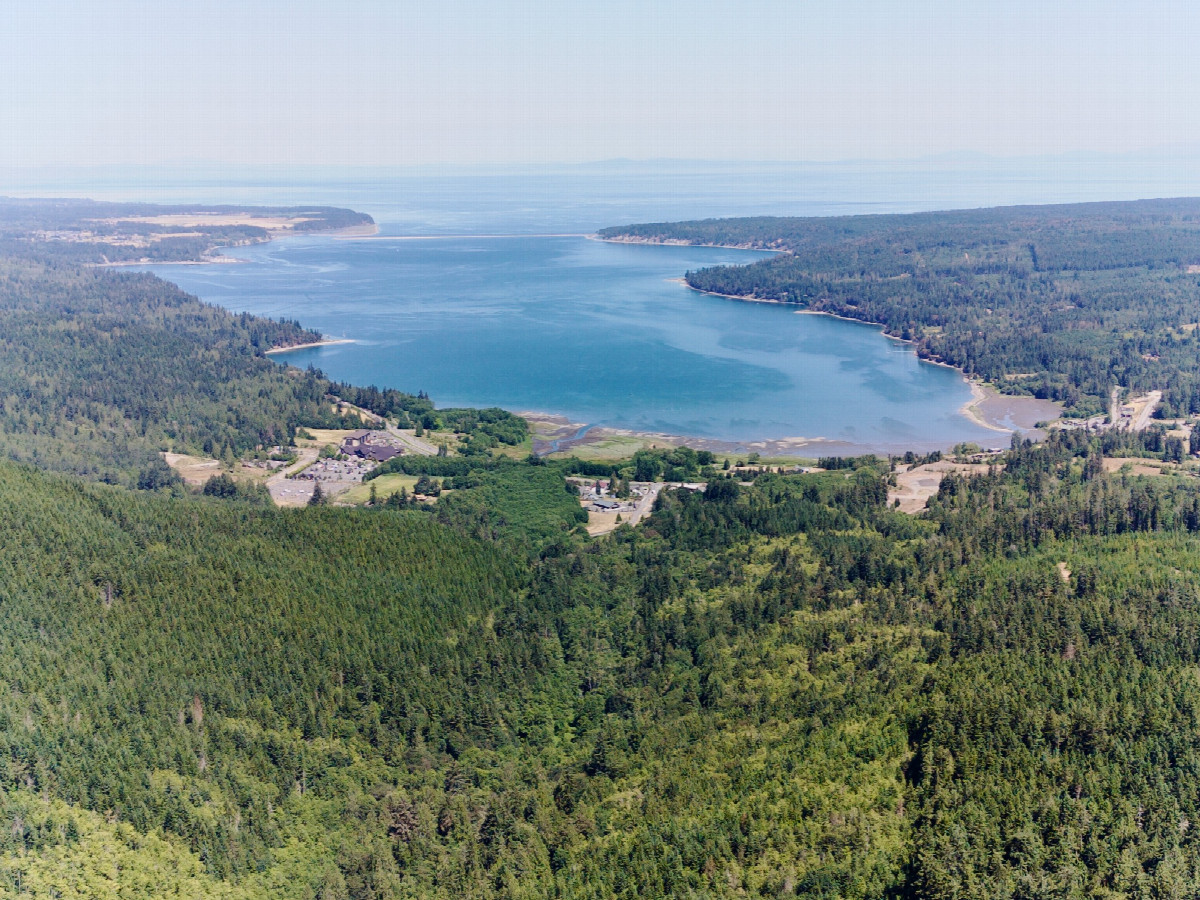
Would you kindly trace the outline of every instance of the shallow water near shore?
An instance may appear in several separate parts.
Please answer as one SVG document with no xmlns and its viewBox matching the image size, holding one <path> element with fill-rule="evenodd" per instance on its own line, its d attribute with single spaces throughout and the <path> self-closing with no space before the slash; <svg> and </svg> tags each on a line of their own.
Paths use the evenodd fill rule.
<svg viewBox="0 0 1200 900">
<path fill-rule="evenodd" d="M 685 271 L 711 265 L 752 262 L 762 253 L 726 249 L 610 244 L 575 236 L 443 237 L 428 240 L 344 239 L 313 235 L 228 251 L 245 264 L 149 268 L 202 298 L 236 311 L 296 319 L 333 337 L 352 338 L 355 343 L 308 348 L 275 358 L 294 366 L 314 365 L 335 379 L 429 393 L 439 405 L 495 406 L 560 414 L 578 422 L 649 432 L 740 442 L 804 437 L 882 451 L 943 448 L 963 440 L 1004 447 L 1009 435 L 980 427 L 959 412 L 972 394 L 960 372 L 919 361 L 911 347 L 883 336 L 877 327 L 822 316 L 798 315 L 794 308 L 701 295 L 678 282 Z"/>
</svg>

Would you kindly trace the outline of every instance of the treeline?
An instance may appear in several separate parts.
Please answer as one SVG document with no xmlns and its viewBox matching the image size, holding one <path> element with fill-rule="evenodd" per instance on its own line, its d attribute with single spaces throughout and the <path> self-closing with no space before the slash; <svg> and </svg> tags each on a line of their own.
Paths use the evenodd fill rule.
<svg viewBox="0 0 1200 900">
<path fill-rule="evenodd" d="M 400 427 L 419 429 L 423 431 L 443 430 L 456 432 L 464 436 L 458 452 L 470 455 L 478 455 L 501 445 L 517 446 L 524 442 L 529 434 L 527 422 L 521 417 L 500 408 L 453 408 L 437 409 L 425 391 L 420 391 L 415 395 L 394 389 L 381 389 L 375 386 L 362 387 L 342 382 L 334 382 L 330 390 L 343 400 L 383 416 L 395 419 Z"/>
<path fill-rule="evenodd" d="M 1200 200 L 1183 199 L 813 219 L 758 218 L 631 226 L 604 230 L 601 236 L 735 245 L 784 250 L 779 256 L 746 266 L 724 266 L 687 273 L 688 284 L 701 291 L 782 301 L 883 325 L 890 335 L 913 341 L 920 355 L 952 364 L 1007 391 L 1061 401 L 1072 416 L 1106 413 L 1110 390 L 1117 384 L 1135 391 L 1164 390 L 1163 416 L 1200 414 L 1200 338 L 1195 331 L 1200 311 Z"/>
<path fill-rule="evenodd" d="M 415 502 L 406 490 L 385 494 L 373 490 L 372 508 L 386 510 L 415 509 L 429 514 L 443 524 L 484 539 L 503 540 L 524 552 L 538 551 L 545 542 L 563 539 L 588 519 L 579 503 L 576 489 L 563 478 L 572 468 L 566 461 L 547 462 L 532 456 L 525 460 L 467 454 L 455 457 L 406 455 L 394 458 L 364 476 L 369 485 L 384 476 L 397 473 L 420 476 L 416 490 L 421 493 L 436 493 L 444 489 L 435 507 Z"/>
<path fill-rule="evenodd" d="M 358 415 L 338 413 L 338 398 L 397 420 L 401 426 L 458 430 L 463 436 L 462 450 L 481 454 L 502 444 L 520 444 L 528 435 L 525 421 L 503 410 L 437 409 L 427 395 L 330 383 L 319 371 L 284 368 L 264 355 L 267 350 L 319 340 L 321 335 L 295 322 L 231 313 L 196 299 L 157 277 L 79 265 L 69 254 L 43 253 L 49 241 L 27 242 L 26 236 L 0 247 L 0 456 L 92 479 L 151 489 L 178 483 L 160 456 L 164 449 L 219 457 L 291 442 L 302 427 L 363 427 Z M 81 214 L 115 215 L 114 208 L 66 202 L 62 222 L 77 221 Z M 12 201 L 16 207 L 57 223 L 54 204 Z M 116 205 L 115 209 L 129 215 L 164 212 L 157 207 Z"/>
<path fill-rule="evenodd" d="M 481 472 L 537 467 L 551 471 L 562 477 L 576 475 L 598 478 L 614 477 L 628 481 L 688 481 L 715 476 L 718 471 L 714 466 L 715 458 L 711 452 L 679 447 L 666 449 L 638 451 L 631 459 L 608 462 L 575 458 L 545 459 L 531 456 L 522 461 L 502 456 L 481 456 L 469 453 L 454 457 L 407 455 L 396 457 L 384 463 L 365 476 L 366 482 L 390 474 L 424 475 L 442 478 L 467 478 Z"/>
</svg>

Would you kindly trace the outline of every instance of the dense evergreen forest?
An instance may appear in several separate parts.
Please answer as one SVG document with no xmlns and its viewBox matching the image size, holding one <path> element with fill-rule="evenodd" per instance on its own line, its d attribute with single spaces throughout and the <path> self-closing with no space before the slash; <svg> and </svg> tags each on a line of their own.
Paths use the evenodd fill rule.
<svg viewBox="0 0 1200 900">
<path fill-rule="evenodd" d="M 1141 433 L 1056 432 L 1040 446 L 1018 440 L 975 477 L 948 474 L 921 516 L 904 515 L 887 503 L 893 460 L 825 460 L 828 472 L 783 474 L 766 465 L 732 474 L 709 453 L 667 448 L 612 462 L 507 458 L 492 451 L 525 435 L 503 410 L 437 410 L 425 395 L 333 383 L 265 360 L 262 349 L 305 337 L 302 325 L 228 315 L 145 275 L 121 275 L 11 248 L 0 261 L 0 378 L 4 379 L 0 521 L 0 895 L 37 897 L 412 898 L 438 897 L 1179 898 L 1200 894 L 1200 481 L 1188 469 L 1189 445 L 1157 428 Z M 163 440 L 242 445 L 334 413 L 335 396 L 415 425 L 461 428 L 469 437 L 457 455 L 395 458 L 378 472 L 417 475 L 444 490 L 434 505 L 381 496 L 370 507 L 276 509 L 233 489 L 197 495 L 138 473 Z M 569 476 L 707 481 L 704 491 L 665 490 L 647 521 L 589 539 Z M 1162 463 L 1164 475 L 1105 474 L 1112 456 Z"/>
<path fill-rule="evenodd" d="M 151 488 L 176 481 L 159 452 L 172 450 L 216 456 L 291 442 L 300 427 L 361 427 L 361 419 L 339 415 L 330 399 L 336 396 L 407 425 L 422 423 L 425 428 L 457 428 L 481 451 L 502 443 L 520 443 L 526 434 L 524 421 L 503 411 L 438 410 L 426 395 L 331 383 L 318 372 L 285 368 L 264 355 L 267 350 L 320 339 L 321 335 L 295 323 L 234 314 L 198 300 L 155 276 L 80 265 L 71 256 L 60 258 L 60 249 L 78 245 L 32 240 L 20 228 L 80 225 L 82 215 L 116 214 L 149 215 L 173 208 L 102 204 L 99 211 L 78 202 L 0 202 L 0 222 L 17 236 L 0 247 L 0 455 L 109 482 Z M 357 221 L 358 214 L 333 209 L 332 222 Z"/>
<path fill-rule="evenodd" d="M 813 475 L 760 474 L 750 485 L 714 477 L 705 493 L 669 492 L 648 524 L 597 542 L 574 537 L 570 508 L 540 532 L 487 534 L 469 502 L 435 512 L 315 508 L 289 511 L 93 486 L 6 463 L 0 466 L 0 501 L 7 511 L 1 540 L 0 769 L 8 827 L 0 831 L 0 870 L 11 893 L 101 895 L 117 881 L 210 896 L 337 897 L 437 896 L 1184 897 L 1200 889 L 1194 833 L 1200 753 L 1200 582 L 1200 500 L 1194 479 L 1098 475 L 1090 439 L 1066 436 L 1042 447 L 1019 445 L 990 476 L 947 480 L 922 519 L 886 506 L 886 464 Z M 544 481 L 541 491 L 563 495 L 545 465 L 511 466 Z"/>
<path fill-rule="evenodd" d="M 1110 392 L 1115 385 L 1135 391 L 1164 390 L 1163 416 L 1200 414 L 1200 199 L 1181 199 L 973 210 L 915 214 L 814 218 L 754 218 L 624 226 L 602 230 L 600 237 L 617 240 L 674 241 L 780 250 L 779 256 L 746 266 L 724 266 L 687 273 L 687 283 L 698 290 L 784 302 L 884 325 L 888 334 L 913 341 L 922 357 L 945 361 L 1008 391 L 1063 401 L 1068 415 L 1088 416 L 1107 412 Z"/>
</svg>

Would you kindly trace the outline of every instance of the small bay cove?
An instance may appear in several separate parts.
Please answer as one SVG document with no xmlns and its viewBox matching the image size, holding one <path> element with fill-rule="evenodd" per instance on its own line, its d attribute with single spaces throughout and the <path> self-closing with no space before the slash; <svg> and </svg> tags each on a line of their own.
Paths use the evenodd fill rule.
<svg viewBox="0 0 1200 900">
<path fill-rule="evenodd" d="M 880 327 L 796 310 L 785 305 L 743 302 L 694 292 L 679 282 L 685 271 L 712 265 L 751 262 L 765 253 L 721 248 L 604 243 L 570 235 L 504 237 L 491 235 L 407 240 L 300 237 L 226 251 L 244 264 L 146 267 L 200 297 L 233 310 L 298 320 L 330 338 L 320 346 L 293 348 L 275 358 L 295 366 L 315 365 L 334 379 L 428 393 L 442 406 L 496 406 L 563 417 L 577 426 L 569 444 L 642 434 L 717 450 L 801 456 L 942 449 L 960 442 L 1007 447 L 1010 433 L 988 424 L 1025 427 L 1052 415 L 1052 407 L 994 397 L 977 404 L 973 418 L 963 412 L 979 399 L 959 371 L 918 360 L 910 346 L 882 335 Z"/>
</svg>

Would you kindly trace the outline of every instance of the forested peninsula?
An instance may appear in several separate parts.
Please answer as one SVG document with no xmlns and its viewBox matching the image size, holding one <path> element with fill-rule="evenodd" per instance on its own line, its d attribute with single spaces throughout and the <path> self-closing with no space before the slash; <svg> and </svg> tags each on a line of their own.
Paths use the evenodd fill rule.
<svg viewBox="0 0 1200 900">
<path fill-rule="evenodd" d="M 0 197 L 0 252 L 52 261 L 102 264 L 194 262 L 210 256 L 216 248 L 264 242 L 283 235 L 342 231 L 373 233 L 376 225 L 368 214 L 332 207 L 291 207 L 172 205 L 102 202 L 79 199 L 21 199 Z"/>
<path fill-rule="evenodd" d="M 1067 416 L 1086 417 L 1107 413 L 1113 387 L 1137 393 L 1163 390 L 1162 417 L 1200 414 L 1200 198 L 842 217 L 726 219 L 613 227 L 598 233 L 605 240 L 713 244 L 782 251 L 779 255 L 745 266 L 722 266 L 686 273 L 686 283 L 698 290 L 739 297 L 776 301 L 884 325 L 889 335 L 912 341 L 921 357 L 948 363 L 1005 391 L 1063 402 Z"/>
<path fill-rule="evenodd" d="M 425 394 L 342 384 L 267 360 L 264 351 L 314 337 L 302 324 L 227 314 L 154 277 L 96 266 L 108 249 L 52 236 L 36 205 L 21 201 L 6 221 L 0 271 L 0 896 L 357 899 L 363 898 L 1159 898 L 1197 895 L 1200 886 L 1200 449 L 1170 428 L 1053 431 L 1040 445 L 1016 438 L 1006 453 L 824 459 L 807 469 L 671 447 L 609 462 L 532 456 L 524 421 L 501 410 L 440 410 Z M 1183 201 L 1159 204 L 1135 230 L 1122 206 L 1094 228 L 1097 247 L 1133 228 L 1128 259 L 1177 243 L 1178 264 L 1102 268 L 1075 243 L 1082 286 L 1113 277 L 1097 295 L 1081 286 L 1074 307 L 1036 306 L 1073 282 L 1036 228 L 1022 241 L 1016 215 L 1043 222 L 1046 210 L 949 214 L 944 248 L 927 222 L 920 267 L 898 272 L 882 219 L 793 223 L 818 249 L 691 279 L 794 270 L 850 308 L 849 282 L 815 266 L 864 240 L 854 285 L 930 284 L 930 294 L 895 293 L 944 325 L 910 323 L 951 346 L 978 346 L 957 324 L 989 314 L 1012 335 L 1043 321 L 1044 353 L 1012 389 L 1075 389 L 1082 409 L 1115 383 L 1138 388 L 1120 353 L 1158 346 L 1163 367 L 1192 351 L 1189 223 Z M 321 430 L 403 434 L 413 448 L 371 471 L 369 502 L 280 508 L 231 479 L 233 461 Z M 625 498 L 636 483 L 658 490 L 651 514 L 599 538 L 586 533 L 580 493 Z M 203 488 L 189 488 L 160 459 L 167 449 L 230 459 Z M 1012 259 L 982 243 L 963 251 L 954 216 L 1005 219 Z M 950 274 L 953 256 L 992 252 L 998 273 Z M 934 483 L 926 504 L 902 513 L 899 493 L 910 475 Z M 980 282 L 1006 287 L 985 315 Z M 422 496 L 379 487 L 413 478 Z M 1069 379 L 1092 371 L 1097 394 Z M 1155 320 L 1146 297 L 1166 298 Z"/>
<path fill-rule="evenodd" d="M 361 427 L 362 419 L 330 402 L 331 397 L 368 406 L 406 426 L 418 421 L 433 428 L 453 411 L 436 412 L 428 397 L 332 383 L 318 372 L 284 368 L 267 358 L 267 351 L 321 340 L 322 335 L 295 322 L 235 314 L 203 302 L 153 275 L 108 269 L 92 264 L 123 255 L 153 253 L 156 260 L 192 261 L 232 242 L 263 241 L 293 230 L 318 231 L 370 225 L 370 216 L 331 208 L 166 207 L 74 201 L 0 200 L 0 452 L 12 459 L 105 482 L 151 488 L 179 483 L 161 456 L 163 451 L 237 457 L 256 447 L 291 444 L 300 428 Z M 179 238 L 177 220 L 226 223 L 188 225 L 197 233 Z M 511 427 L 523 429 L 523 421 L 504 413 Z M 477 423 L 462 425 L 462 434 L 476 430 Z"/>
</svg>

